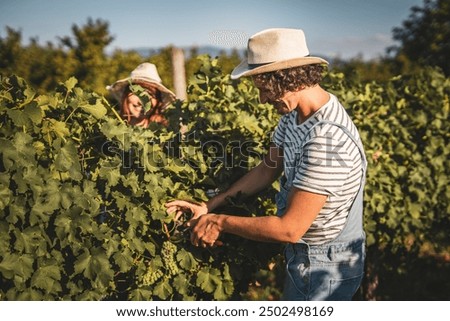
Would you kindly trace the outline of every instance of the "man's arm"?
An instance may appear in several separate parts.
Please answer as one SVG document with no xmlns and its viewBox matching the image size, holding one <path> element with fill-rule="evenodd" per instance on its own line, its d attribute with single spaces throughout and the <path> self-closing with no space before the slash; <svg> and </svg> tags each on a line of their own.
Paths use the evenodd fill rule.
<svg viewBox="0 0 450 321">
<path fill-rule="evenodd" d="M 255 217 L 244 217 L 222 214 L 207 214 L 189 222 L 192 228 L 191 242 L 197 246 L 212 246 L 222 232 L 238 235 L 245 238 L 258 241 L 295 243 L 305 234 L 317 216 L 327 199 L 326 195 L 317 194 L 293 188 L 288 200 L 286 212 L 282 217 L 273 216 Z"/>
<path fill-rule="evenodd" d="M 249 196 L 257 193 L 270 185 L 281 175 L 283 168 L 283 150 L 274 144 L 270 144 L 269 151 L 265 156 L 260 164 L 251 170 L 245 175 L 231 186 L 228 190 L 212 198 L 207 202 L 208 212 L 210 212 L 219 207 L 226 204 L 226 198 L 236 196 L 239 192 Z"/>
<path fill-rule="evenodd" d="M 246 195 L 253 195 L 271 184 L 279 177 L 283 169 L 283 153 L 282 149 L 273 144 L 271 144 L 268 152 L 261 163 L 250 171 L 235 183 L 227 190 L 210 199 L 210 200 L 205 203 L 199 204 L 180 200 L 176 200 L 165 204 L 168 213 L 177 212 L 176 218 L 184 211 L 189 209 L 193 214 L 194 219 L 211 211 L 225 204 L 228 197 L 234 197 L 240 192 Z"/>
</svg>

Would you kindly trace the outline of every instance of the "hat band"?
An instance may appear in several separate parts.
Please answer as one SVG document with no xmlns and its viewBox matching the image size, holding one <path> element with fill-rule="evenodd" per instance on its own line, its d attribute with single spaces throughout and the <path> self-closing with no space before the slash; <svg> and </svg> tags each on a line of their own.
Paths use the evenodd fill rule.
<svg viewBox="0 0 450 321">
<path fill-rule="evenodd" d="M 277 62 L 276 61 L 272 61 L 272 62 L 257 64 L 250 64 L 249 62 L 248 66 L 250 70 L 266 65 L 273 63 Z M 302 58 L 310 57 L 309 53 L 308 55 L 301 57 Z"/>
<path fill-rule="evenodd" d="M 248 64 L 248 68 L 251 70 L 259 67 L 273 63 L 274 62 L 269 62 L 269 63 L 253 64 Z"/>
</svg>

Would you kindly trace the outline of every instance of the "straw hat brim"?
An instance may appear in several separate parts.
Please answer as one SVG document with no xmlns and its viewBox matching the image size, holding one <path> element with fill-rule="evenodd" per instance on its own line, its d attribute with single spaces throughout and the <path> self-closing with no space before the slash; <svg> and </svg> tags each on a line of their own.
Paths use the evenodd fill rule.
<svg viewBox="0 0 450 321">
<path fill-rule="evenodd" d="M 309 57 L 304 57 L 294 58 L 286 60 L 264 64 L 254 67 L 249 66 L 247 59 L 244 60 L 232 71 L 231 76 L 232 79 L 237 79 L 244 76 L 250 76 L 259 74 L 269 72 L 296 67 L 312 64 L 328 64 L 327 60 L 317 57 Z"/>
<path fill-rule="evenodd" d="M 115 83 L 108 87 L 108 89 L 115 98 L 120 102 L 122 97 L 122 95 L 127 86 L 131 84 L 138 84 L 143 87 L 149 89 L 156 88 L 161 92 L 162 102 L 162 109 L 164 109 L 171 103 L 176 100 L 176 95 L 171 91 L 163 85 L 155 80 L 144 77 L 129 77 L 116 81 Z"/>
</svg>

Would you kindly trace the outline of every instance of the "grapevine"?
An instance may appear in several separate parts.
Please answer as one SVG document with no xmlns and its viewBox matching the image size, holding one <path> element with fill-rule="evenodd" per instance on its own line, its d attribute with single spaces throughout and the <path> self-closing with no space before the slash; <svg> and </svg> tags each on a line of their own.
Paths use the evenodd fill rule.
<svg viewBox="0 0 450 321">
<path fill-rule="evenodd" d="M 257 163 L 265 152 L 279 117 L 272 107 L 258 103 L 258 93 L 250 80 L 234 81 L 222 73 L 216 60 L 201 56 L 201 67 L 189 84 L 187 101 L 177 101 L 167 110 L 168 128 L 153 123 L 148 130 L 130 127 L 123 123 L 103 97 L 79 87 L 76 79 L 70 78 L 48 94 L 38 94 L 18 76 L 0 77 L 0 299 L 5 300 L 123 300 L 135 299 L 212 300 L 238 300 L 244 298 L 250 284 L 258 284 L 258 275 L 269 274 L 282 251 L 268 252 L 269 246 L 229 235 L 222 235 L 224 246 L 207 250 L 192 246 L 183 225 L 187 218 L 183 216 L 179 223 L 165 211 L 164 202 L 178 198 L 205 201 L 207 191 L 224 190 Z M 361 84 L 344 81 L 343 75 L 329 73 L 324 86 L 342 100 L 360 131 L 369 163 L 365 193 L 365 229 L 367 234 L 369 278 L 378 274 L 391 275 L 393 259 L 399 274 L 415 264 L 417 256 L 427 247 L 437 256 L 450 246 L 445 227 L 450 226 L 448 214 L 449 159 L 448 130 L 450 80 L 437 70 L 425 69 L 420 75 L 397 77 L 385 84 Z M 230 201 L 228 210 L 238 215 L 254 216 L 275 214 L 274 197 L 278 187 L 276 182 L 270 189 L 244 201 L 238 198 Z M 251 149 L 239 150 L 235 146 L 247 146 L 245 142 L 252 142 Z M 210 146 L 224 148 L 211 153 Z"/>
</svg>

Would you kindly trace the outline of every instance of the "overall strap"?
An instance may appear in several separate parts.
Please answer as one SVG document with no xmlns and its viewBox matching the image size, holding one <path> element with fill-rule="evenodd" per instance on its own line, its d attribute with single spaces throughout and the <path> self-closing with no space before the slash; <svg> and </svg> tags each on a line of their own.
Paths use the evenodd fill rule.
<svg viewBox="0 0 450 321">
<path fill-rule="evenodd" d="M 363 176 L 362 174 L 363 180 L 361 186 L 365 181 L 365 175 L 367 166 L 367 162 L 363 147 L 360 140 L 356 139 L 349 129 L 343 125 L 329 120 L 321 120 L 316 123 L 312 125 L 307 132 L 305 137 L 309 135 L 316 126 L 323 124 L 327 124 L 335 126 L 340 128 L 353 142 L 357 147 L 360 153 L 362 164 Z M 289 184 L 292 183 L 295 174 L 295 170 L 299 164 L 302 158 L 304 146 L 307 143 L 304 141 L 300 149 L 299 154 L 295 157 L 294 166 L 294 170 L 290 171 L 289 177 L 287 177 L 287 181 Z"/>
<path fill-rule="evenodd" d="M 365 174 L 367 166 L 367 162 L 363 147 L 361 141 L 357 139 L 356 138 L 350 131 L 348 128 L 341 124 L 328 120 L 321 120 L 316 123 L 308 130 L 307 135 L 317 126 L 323 124 L 327 124 L 339 127 L 354 143 L 357 146 L 361 156 L 363 173 Z M 305 142 L 304 141 L 303 145 L 305 144 Z"/>
<path fill-rule="evenodd" d="M 361 159 L 361 169 L 362 171 L 361 184 L 349 210 L 348 216 L 344 227 L 338 236 L 329 243 L 343 242 L 347 242 L 355 239 L 364 238 L 363 221 L 363 197 L 367 166 L 367 162 L 361 140 L 356 139 L 349 129 L 341 124 L 326 120 L 322 120 L 315 124 L 309 131 L 314 127 L 320 124 L 328 124 L 336 126 L 343 130 L 346 135 L 350 138 L 357 147 L 360 153 Z"/>
</svg>

